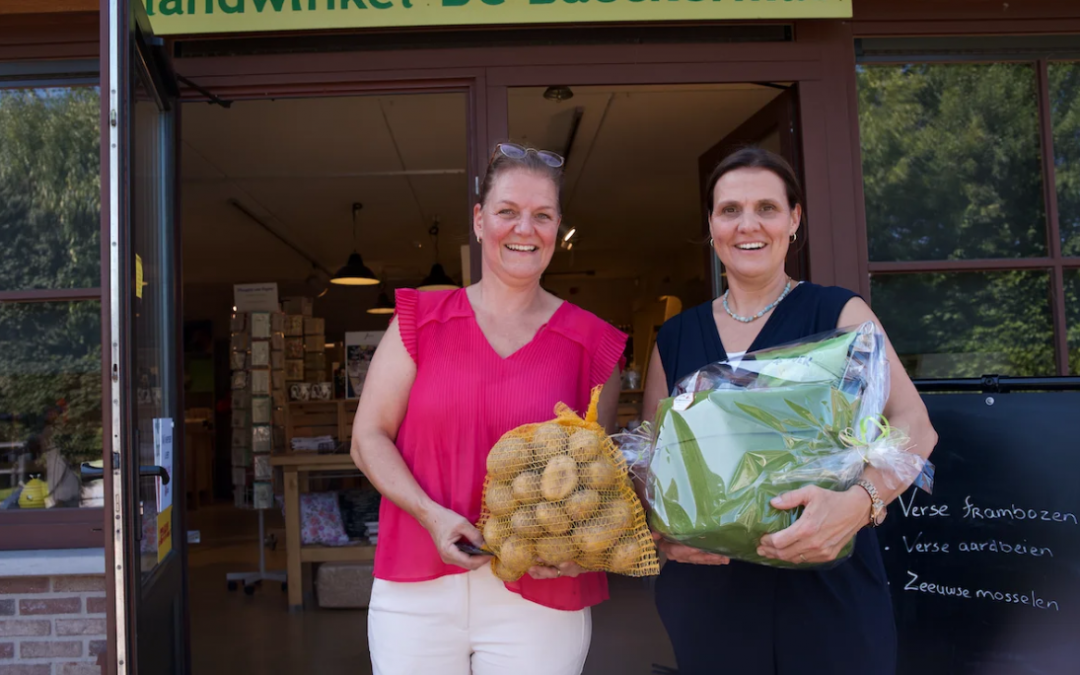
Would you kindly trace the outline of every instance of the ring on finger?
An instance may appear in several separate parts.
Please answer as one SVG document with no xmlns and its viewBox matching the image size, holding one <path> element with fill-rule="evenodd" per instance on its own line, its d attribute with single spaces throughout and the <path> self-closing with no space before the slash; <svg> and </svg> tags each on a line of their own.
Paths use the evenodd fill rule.
<svg viewBox="0 0 1080 675">
<path fill-rule="evenodd" d="M 808 561 L 804 554 L 800 553 L 799 556 L 802 563 L 807 563 Z"/>
</svg>

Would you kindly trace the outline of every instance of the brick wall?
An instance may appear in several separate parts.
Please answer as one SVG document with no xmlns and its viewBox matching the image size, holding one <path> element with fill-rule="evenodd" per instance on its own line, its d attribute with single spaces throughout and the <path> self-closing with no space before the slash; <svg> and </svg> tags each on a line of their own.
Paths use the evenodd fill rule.
<svg viewBox="0 0 1080 675">
<path fill-rule="evenodd" d="M 101 675 L 99 657 L 103 657 L 106 649 L 105 576 L 60 576 L 56 577 L 34 577 L 0 578 L 0 675 Z"/>
</svg>

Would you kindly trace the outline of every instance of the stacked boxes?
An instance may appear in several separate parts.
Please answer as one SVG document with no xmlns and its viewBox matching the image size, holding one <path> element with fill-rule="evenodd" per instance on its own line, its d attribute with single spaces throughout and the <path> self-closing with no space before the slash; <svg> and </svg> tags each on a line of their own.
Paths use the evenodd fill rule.
<svg viewBox="0 0 1080 675">
<path fill-rule="evenodd" d="M 272 453 L 281 451 L 284 445 L 285 365 L 285 314 L 273 312 L 237 312 L 231 317 L 232 417 L 232 461 L 235 504 L 240 507 L 271 508 L 273 504 L 273 471 L 269 461 Z"/>
<path fill-rule="evenodd" d="M 325 323 L 324 319 L 315 317 L 304 317 L 304 381 L 315 384 L 329 381 L 326 365 L 326 348 Z"/>
</svg>

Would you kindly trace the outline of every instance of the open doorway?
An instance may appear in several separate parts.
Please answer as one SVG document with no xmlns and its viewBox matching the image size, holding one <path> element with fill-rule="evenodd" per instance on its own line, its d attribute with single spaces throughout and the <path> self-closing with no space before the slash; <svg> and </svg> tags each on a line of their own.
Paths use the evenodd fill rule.
<svg viewBox="0 0 1080 675">
<path fill-rule="evenodd" d="M 259 669 L 263 673 L 369 673 L 364 605 L 371 578 L 370 558 L 378 540 L 377 495 L 349 465 L 347 451 L 355 396 L 363 385 L 363 360 L 387 326 L 394 288 L 470 284 L 469 243 L 473 186 L 469 92 L 462 91 L 233 102 L 230 106 L 185 103 L 181 117 L 185 434 L 189 529 L 199 534 L 189 550 L 192 672 L 203 675 Z M 509 89 L 507 103 L 509 139 L 567 156 L 562 242 L 542 285 L 630 334 L 619 422 L 630 427 L 641 421 L 642 378 L 656 330 L 666 317 L 712 298 L 723 279 L 707 245 L 701 198 L 702 161 L 786 93 L 782 87 L 749 84 Z M 593 645 L 586 673 L 647 673 L 675 662 L 652 603 L 651 580 L 611 578 L 612 599 L 594 609 Z M 236 285 L 274 288 L 284 318 L 254 319 Z M 354 286 L 331 283 L 356 251 L 374 283 Z M 267 573 L 261 584 L 245 583 L 261 564 Z M 271 428 L 267 439 L 252 440 L 255 426 Z M 289 570 L 287 588 L 274 575 Z M 739 142 L 775 142 L 766 135 Z M 251 374 L 269 370 L 266 384 Z M 266 358 L 252 344 L 266 341 Z"/>
</svg>

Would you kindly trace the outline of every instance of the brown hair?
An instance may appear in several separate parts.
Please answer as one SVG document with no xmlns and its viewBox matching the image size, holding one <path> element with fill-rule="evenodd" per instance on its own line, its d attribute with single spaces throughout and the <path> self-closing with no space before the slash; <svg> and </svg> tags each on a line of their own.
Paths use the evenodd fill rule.
<svg viewBox="0 0 1080 675">
<path fill-rule="evenodd" d="M 785 186 L 789 208 L 794 209 L 796 205 L 804 204 L 802 188 L 790 164 L 781 156 L 759 147 L 745 147 L 734 152 L 723 159 L 712 172 L 707 182 L 706 200 L 709 214 L 712 214 L 714 206 L 714 194 L 717 183 L 725 174 L 738 169 L 751 168 L 765 169 L 779 177 Z"/>
<path fill-rule="evenodd" d="M 498 152 L 497 147 L 493 154 L 493 158 L 487 168 L 486 173 L 480 188 L 480 203 L 484 205 L 497 178 L 504 173 L 515 170 L 523 170 L 538 174 L 551 181 L 555 186 L 560 209 L 563 177 L 562 167 L 551 167 L 541 160 L 535 151 L 528 151 L 522 158 L 512 158 Z M 536 150 L 531 148 L 527 150 Z"/>
</svg>

